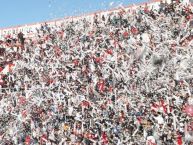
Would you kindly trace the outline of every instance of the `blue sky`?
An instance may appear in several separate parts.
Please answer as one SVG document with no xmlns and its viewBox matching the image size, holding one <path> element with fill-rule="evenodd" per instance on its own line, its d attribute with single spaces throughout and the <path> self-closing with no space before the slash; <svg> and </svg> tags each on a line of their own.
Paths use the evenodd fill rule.
<svg viewBox="0 0 193 145">
<path fill-rule="evenodd" d="M 28 24 L 32 23 L 37 22 L 59 18 L 62 18 L 66 16 L 80 15 L 84 13 L 93 12 L 99 10 L 104 10 L 119 6 L 120 5 L 127 5 L 136 3 L 140 3 L 148 0 L 0 0 L 1 4 L 0 11 L 0 28 L 19 25 L 24 24 Z"/>
</svg>

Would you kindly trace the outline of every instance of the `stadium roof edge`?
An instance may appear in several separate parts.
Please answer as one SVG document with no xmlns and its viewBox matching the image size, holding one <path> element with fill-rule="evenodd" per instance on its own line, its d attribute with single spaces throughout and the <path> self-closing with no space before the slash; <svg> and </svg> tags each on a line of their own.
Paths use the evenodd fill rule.
<svg viewBox="0 0 193 145">
<path fill-rule="evenodd" d="M 2 30 L 13 29 L 18 28 L 26 26 L 31 26 L 39 24 L 49 23 L 58 21 L 72 18 L 79 18 L 83 16 L 88 16 L 94 14 L 100 14 L 100 13 L 113 11 L 121 9 L 122 8 L 112 8 L 114 9 L 104 10 L 100 10 L 93 12 L 88 13 L 76 16 L 69 16 L 62 18 L 57 18 L 59 19 L 45 21 L 32 23 L 30 24 L 24 24 L 13 26 L 8 27 L 0 28 L 1 32 Z M 162 0 L 149 0 L 146 2 L 144 2 L 136 4 L 131 4 L 127 6 L 124 6 L 124 8 L 129 8 L 134 6 L 138 6 L 142 5 L 149 4 L 156 2 L 160 2 Z"/>
</svg>

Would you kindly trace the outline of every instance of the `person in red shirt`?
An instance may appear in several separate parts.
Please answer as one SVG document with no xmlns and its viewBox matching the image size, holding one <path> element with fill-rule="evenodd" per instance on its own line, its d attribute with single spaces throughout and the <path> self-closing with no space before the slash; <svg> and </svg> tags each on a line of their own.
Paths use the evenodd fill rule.
<svg viewBox="0 0 193 145">
<path fill-rule="evenodd" d="M 97 87 L 99 92 L 103 93 L 105 89 L 105 81 L 102 79 L 101 78 L 97 84 Z"/>
<path fill-rule="evenodd" d="M 106 132 L 102 132 L 102 145 L 107 145 L 109 143 L 108 138 Z"/>
<path fill-rule="evenodd" d="M 25 145 L 30 145 L 31 144 L 31 140 L 30 136 L 26 136 L 25 141 Z"/>
</svg>

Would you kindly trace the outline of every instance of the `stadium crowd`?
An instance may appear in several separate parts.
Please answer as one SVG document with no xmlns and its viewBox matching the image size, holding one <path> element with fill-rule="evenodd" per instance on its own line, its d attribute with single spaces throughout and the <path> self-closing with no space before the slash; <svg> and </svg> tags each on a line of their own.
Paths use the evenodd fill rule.
<svg viewBox="0 0 193 145">
<path fill-rule="evenodd" d="M 77 20 L 66 20 L 59 26 L 50 26 L 45 23 L 38 29 L 33 38 L 28 38 L 24 34 L 10 35 L 4 37 L 0 42 L 0 62 L 1 67 L 0 84 L 1 89 L 0 102 L 0 144 L 3 145 L 28 145 L 32 144 L 61 145 L 69 144 L 86 145 L 102 145 L 106 144 L 127 145 L 190 145 L 193 136 L 190 123 L 193 122 L 193 74 L 193 33 L 192 8 L 191 4 L 185 5 L 179 1 L 175 1 L 168 3 L 160 1 L 159 9 L 150 8 L 148 5 L 138 7 L 137 10 L 127 10 L 123 8 L 118 11 L 113 11 L 105 15 L 101 14 L 96 14 L 91 21 L 83 17 Z M 11 68 L 7 73 L 3 71 L 7 65 Z"/>
</svg>

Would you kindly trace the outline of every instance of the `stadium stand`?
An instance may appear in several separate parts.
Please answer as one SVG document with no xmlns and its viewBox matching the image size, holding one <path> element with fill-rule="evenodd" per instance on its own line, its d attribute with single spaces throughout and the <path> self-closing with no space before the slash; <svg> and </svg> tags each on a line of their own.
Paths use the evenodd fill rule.
<svg viewBox="0 0 193 145">
<path fill-rule="evenodd" d="M 70 144 L 85 145 L 103 145 L 107 144 L 128 145 L 191 145 L 193 140 L 193 130 L 192 126 L 193 120 L 193 68 L 193 30 L 193 13 L 192 4 L 188 1 L 173 0 L 168 2 L 155 0 L 148 3 L 115 9 L 86 15 L 79 17 L 71 17 L 47 22 L 15 27 L 0 29 L 0 130 L 0 144 L 5 145 L 13 144 L 18 145 L 37 145 L 41 144 L 52 145 L 66 145 Z"/>
</svg>

